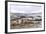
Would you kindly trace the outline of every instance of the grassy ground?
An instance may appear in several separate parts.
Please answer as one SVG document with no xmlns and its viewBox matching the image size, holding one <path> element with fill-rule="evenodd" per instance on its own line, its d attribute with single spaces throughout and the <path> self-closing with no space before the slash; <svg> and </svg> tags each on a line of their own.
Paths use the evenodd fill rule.
<svg viewBox="0 0 46 34">
<path fill-rule="evenodd" d="M 29 22 L 31 23 L 24 23 L 18 24 L 14 23 L 10 25 L 11 27 L 11 29 L 17 29 L 28 28 L 40 28 L 41 27 L 41 23 L 33 23 Z"/>
</svg>

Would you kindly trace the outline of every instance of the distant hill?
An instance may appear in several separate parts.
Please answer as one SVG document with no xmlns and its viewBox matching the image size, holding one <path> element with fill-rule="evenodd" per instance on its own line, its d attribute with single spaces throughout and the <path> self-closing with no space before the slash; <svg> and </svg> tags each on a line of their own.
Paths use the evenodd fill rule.
<svg viewBox="0 0 46 34">
<path fill-rule="evenodd" d="M 11 14 L 15 16 L 15 15 L 19 17 L 22 16 L 41 16 L 43 14 L 41 13 L 9 13 Z"/>
<path fill-rule="evenodd" d="M 28 17 L 32 16 L 33 17 L 42 16 L 42 13 L 10 13 L 11 18 L 10 16 L 11 19 L 16 17 L 20 17 L 23 16 Z"/>
</svg>

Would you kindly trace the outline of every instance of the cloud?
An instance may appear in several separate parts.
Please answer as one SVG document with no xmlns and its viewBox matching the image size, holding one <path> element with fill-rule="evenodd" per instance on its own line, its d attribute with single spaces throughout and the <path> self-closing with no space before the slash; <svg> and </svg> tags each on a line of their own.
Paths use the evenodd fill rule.
<svg viewBox="0 0 46 34">
<path fill-rule="evenodd" d="M 20 5 L 11 5 L 11 12 L 14 13 L 37 13 L 42 11 L 42 7 L 34 6 L 30 5 L 32 6 L 26 6 L 22 5 L 24 6 Z"/>
</svg>

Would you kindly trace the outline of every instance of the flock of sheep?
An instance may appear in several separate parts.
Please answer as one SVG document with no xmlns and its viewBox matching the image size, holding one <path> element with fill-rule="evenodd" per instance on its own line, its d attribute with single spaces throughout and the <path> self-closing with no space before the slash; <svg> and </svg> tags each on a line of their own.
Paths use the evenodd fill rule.
<svg viewBox="0 0 46 34">
<path fill-rule="evenodd" d="M 30 24 L 30 25 L 34 24 L 38 24 L 42 22 L 40 21 L 34 21 L 30 18 L 22 18 L 20 19 L 14 20 L 16 19 L 14 19 L 10 21 L 11 25 L 11 27 L 13 27 L 16 26 L 14 27 L 19 26 L 26 26 Z"/>
</svg>

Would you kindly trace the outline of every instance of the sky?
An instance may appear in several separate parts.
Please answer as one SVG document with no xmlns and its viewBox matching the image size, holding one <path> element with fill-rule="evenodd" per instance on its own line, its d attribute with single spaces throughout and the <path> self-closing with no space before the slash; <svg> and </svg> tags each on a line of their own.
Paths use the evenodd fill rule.
<svg viewBox="0 0 46 34">
<path fill-rule="evenodd" d="M 42 7 L 40 6 L 33 5 L 35 6 L 31 5 L 16 5 L 18 4 L 12 5 L 11 3 L 10 8 L 11 8 L 10 12 L 13 13 L 37 13 L 42 12 Z"/>
</svg>

